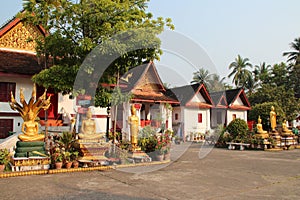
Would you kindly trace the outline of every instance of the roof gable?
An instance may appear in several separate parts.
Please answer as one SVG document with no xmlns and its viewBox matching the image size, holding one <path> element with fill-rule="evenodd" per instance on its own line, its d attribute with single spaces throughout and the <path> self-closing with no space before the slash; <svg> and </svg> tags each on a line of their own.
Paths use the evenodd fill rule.
<svg viewBox="0 0 300 200">
<path fill-rule="evenodd" d="M 249 102 L 243 89 L 242 88 L 238 88 L 238 89 L 231 90 L 227 90 L 226 93 L 227 101 L 230 109 L 248 110 L 251 109 L 250 103 Z"/>
<path fill-rule="evenodd" d="M 180 103 L 180 105 L 184 106 L 203 107 L 211 107 L 212 105 L 212 101 L 204 85 L 202 84 L 196 83 L 196 84 L 173 88 L 168 90 L 168 95 L 172 96 L 173 98 L 177 98 Z"/>
<path fill-rule="evenodd" d="M 155 66 L 153 62 L 151 62 L 133 68 L 130 70 L 120 78 L 120 85 L 123 85 L 122 92 L 131 92 L 134 96 L 132 100 L 135 101 L 144 101 L 155 102 L 159 102 L 180 103 L 176 100 L 166 95 L 166 91 L 159 76 Z"/>
<path fill-rule="evenodd" d="M 40 26 L 37 26 L 29 24 L 25 24 L 18 18 L 15 17 L 0 28 L 0 48 L 28 51 L 35 52 L 35 49 L 36 45 L 35 40 L 38 38 L 43 38 L 45 37 L 45 33 L 44 29 Z"/>
<path fill-rule="evenodd" d="M 225 91 L 221 91 L 217 92 L 214 92 L 210 93 L 210 95 L 212 99 L 214 106 L 218 108 L 227 108 L 228 105 L 227 100 L 225 95 Z"/>
</svg>

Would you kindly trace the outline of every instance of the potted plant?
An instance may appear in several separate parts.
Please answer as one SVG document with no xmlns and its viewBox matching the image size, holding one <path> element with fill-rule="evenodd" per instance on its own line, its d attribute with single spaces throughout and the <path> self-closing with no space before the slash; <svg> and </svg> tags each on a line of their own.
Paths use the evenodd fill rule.
<svg viewBox="0 0 300 200">
<path fill-rule="evenodd" d="M 62 167 L 63 155 L 60 149 L 56 147 L 54 150 L 54 151 L 51 155 L 52 160 L 54 163 L 56 169 L 61 169 Z"/>
<path fill-rule="evenodd" d="M 71 159 L 73 168 L 78 168 L 79 164 L 78 159 L 77 161 L 79 153 L 78 151 L 73 151 L 71 154 Z"/>
<path fill-rule="evenodd" d="M 4 149 L 0 149 L 0 172 L 3 172 L 5 168 L 8 164 L 10 161 L 10 155 L 9 151 L 5 148 Z"/>
<path fill-rule="evenodd" d="M 65 151 L 64 153 L 63 151 L 63 158 L 64 164 L 67 169 L 71 168 L 72 164 L 71 159 L 71 153 L 69 151 Z"/>
<path fill-rule="evenodd" d="M 171 147 L 167 146 L 164 151 L 164 160 L 170 160 L 170 148 Z"/>
<path fill-rule="evenodd" d="M 156 151 L 155 157 L 157 161 L 162 161 L 164 158 L 164 154 L 166 147 L 166 146 L 163 135 L 158 135 L 157 137 L 156 135 L 157 142 L 155 148 L 155 153 Z"/>
</svg>

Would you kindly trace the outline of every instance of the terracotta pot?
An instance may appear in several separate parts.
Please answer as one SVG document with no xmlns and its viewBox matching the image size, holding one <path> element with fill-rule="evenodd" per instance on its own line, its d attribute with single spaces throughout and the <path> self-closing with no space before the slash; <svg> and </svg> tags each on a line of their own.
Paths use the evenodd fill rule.
<svg viewBox="0 0 300 200">
<path fill-rule="evenodd" d="M 2 163 L 0 166 L 0 173 L 4 171 L 5 167 L 4 163 L 3 165 Z"/>
<path fill-rule="evenodd" d="M 166 153 L 165 155 L 164 153 L 164 160 L 170 160 L 170 153 Z"/>
<path fill-rule="evenodd" d="M 56 170 L 57 169 L 61 169 L 62 167 L 62 162 L 56 162 L 55 165 Z"/>
<path fill-rule="evenodd" d="M 79 164 L 79 162 L 77 161 L 73 161 L 72 164 L 73 168 L 78 168 Z"/>
<path fill-rule="evenodd" d="M 65 163 L 65 168 L 70 169 L 72 166 L 72 162 L 69 162 Z"/>
<path fill-rule="evenodd" d="M 164 159 L 164 154 L 156 154 L 155 156 L 155 160 L 158 161 L 163 161 Z"/>
</svg>

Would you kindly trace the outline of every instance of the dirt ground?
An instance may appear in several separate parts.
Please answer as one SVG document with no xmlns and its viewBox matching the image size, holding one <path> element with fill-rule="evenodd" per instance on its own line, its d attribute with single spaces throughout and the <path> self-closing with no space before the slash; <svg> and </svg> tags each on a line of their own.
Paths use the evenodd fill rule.
<svg viewBox="0 0 300 200">
<path fill-rule="evenodd" d="M 299 184 L 300 186 L 300 149 L 285 151 L 272 152 L 262 151 L 244 151 L 223 149 L 217 148 L 203 147 L 199 155 L 201 144 L 184 143 L 173 147 L 172 163 L 162 165 L 142 167 L 116 169 L 108 171 L 99 171 L 81 172 L 26 176 L 7 178 L 0 179 L 0 199 L 20 199 L 24 200 L 31 199 L 39 200 L 58 199 L 232 199 L 299 199 L 300 193 Z"/>
</svg>

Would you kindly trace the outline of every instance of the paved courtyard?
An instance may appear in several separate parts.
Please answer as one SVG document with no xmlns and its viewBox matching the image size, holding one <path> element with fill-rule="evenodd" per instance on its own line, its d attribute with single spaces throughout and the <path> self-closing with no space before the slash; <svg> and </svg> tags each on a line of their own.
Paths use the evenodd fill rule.
<svg viewBox="0 0 300 200">
<path fill-rule="evenodd" d="M 0 179 L 1 199 L 20 199 L 24 200 L 29 199 L 41 200 L 56 199 L 174 199 L 300 199 L 300 150 L 293 150 L 276 152 L 256 151 L 247 151 L 231 150 L 214 148 L 211 152 L 209 148 L 202 148 L 200 155 L 201 159 L 199 157 L 199 151 L 202 144 L 197 144 L 183 143 L 185 144 L 173 146 L 173 159 L 183 152 L 182 150 L 187 149 L 181 157 L 167 165 L 141 167 L 126 169 L 119 169 L 107 171 L 98 171 L 67 173 L 6 178 Z"/>
</svg>

